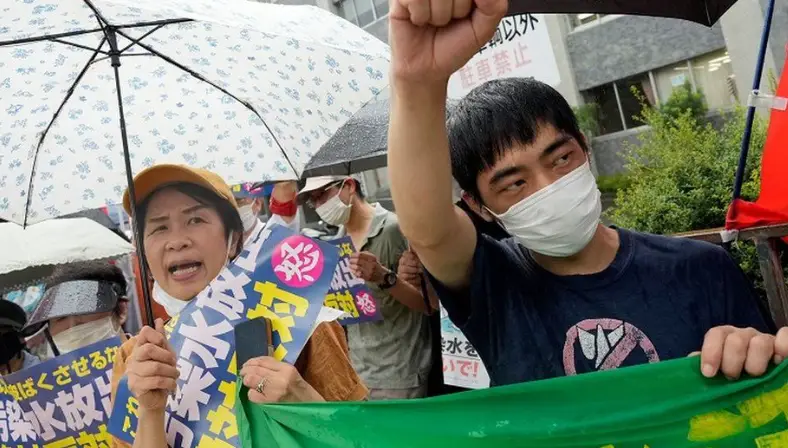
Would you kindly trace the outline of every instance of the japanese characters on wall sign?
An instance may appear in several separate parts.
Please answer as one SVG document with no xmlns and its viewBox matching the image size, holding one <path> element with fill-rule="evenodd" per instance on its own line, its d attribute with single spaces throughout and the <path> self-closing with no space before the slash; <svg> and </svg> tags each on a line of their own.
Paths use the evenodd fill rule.
<svg viewBox="0 0 788 448">
<path fill-rule="evenodd" d="M 335 246 L 296 234 L 280 226 L 264 232 L 194 300 L 166 325 L 170 343 L 179 358 L 177 364 L 180 374 L 176 393 L 169 399 L 165 426 L 169 447 L 219 446 L 226 447 L 240 446 L 234 408 L 236 396 L 237 365 L 235 359 L 234 325 L 252 318 L 265 317 L 272 321 L 274 357 L 290 364 L 294 363 L 306 343 L 326 295 L 338 260 L 338 251 Z M 131 443 L 135 437 L 138 403 L 131 395 L 125 377 L 120 384 L 108 427 L 110 433 Z"/>
<path fill-rule="evenodd" d="M 493 38 L 462 68 L 450 78 L 448 92 L 449 98 L 458 99 L 464 96 L 474 88 L 490 80 L 512 77 L 531 77 L 554 86 L 560 83 L 560 77 L 556 60 L 545 20 L 545 16 L 541 14 L 523 14 L 502 19 Z"/>
<path fill-rule="evenodd" d="M 365 322 L 380 321 L 382 317 L 374 298 L 365 284 L 364 280 L 357 277 L 350 271 L 350 256 L 355 250 L 350 237 L 344 237 L 331 242 L 339 248 L 339 261 L 333 277 L 329 291 L 325 298 L 324 305 L 345 312 L 346 316 L 338 321 L 343 325 L 348 325 Z"/>
<path fill-rule="evenodd" d="M 109 446 L 110 437 L 107 431 L 107 423 L 111 411 L 110 398 L 110 382 L 114 358 L 120 344 L 120 338 L 113 337 L 58 357 L 0 379 L 0 446 L 33 448 L 46 447 L 96 447 Z"/>
</svg>

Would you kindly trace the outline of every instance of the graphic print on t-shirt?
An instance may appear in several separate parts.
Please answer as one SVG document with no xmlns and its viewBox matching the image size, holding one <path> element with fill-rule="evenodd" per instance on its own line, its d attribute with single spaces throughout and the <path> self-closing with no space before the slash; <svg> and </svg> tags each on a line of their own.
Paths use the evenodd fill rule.
<svg viewBox="0 0 788 448">
<path fill-rule="evenodd" d="M 616 319 L 603 318 L 601 319 L 586 319 L 574 325 L 567 331 L 563 354 L 564 369 L 566 375 L 575 375 L 580 370 L 576 364 L 575 350 L 579 347 L 583 357 L 592 364 L 594 370 L 607 370 L 616 368 L 622 365 L 629 356 L 639 352 L 638 358 L 645 358 L 648 363 L 659 362 L 659 357 L 651 340 L 639 329 L 633 325 Z"/>
</svg>

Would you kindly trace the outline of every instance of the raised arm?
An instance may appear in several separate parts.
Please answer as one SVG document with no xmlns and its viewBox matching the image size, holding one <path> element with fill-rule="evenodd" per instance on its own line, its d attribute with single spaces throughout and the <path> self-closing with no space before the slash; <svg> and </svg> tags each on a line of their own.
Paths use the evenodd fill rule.
<svg viewBox="0 0 788 448">
<path fill-rule="evenodd" d="M 451 165 L 445 119 L 445 108 L 448 80 L 451 74 L 463 66 L 493 34 L 507 7 L 505 0 L 392 0 L 390 19 L 390 39 L 392 47 L 392 105 L 388 144 L 388 165 L 392 195 L 402 231 L 431 274 L 449 288 L 460 288 L 468 284 L 472 259 L 476 244 L 476 233 L 470 218 L 452 204 Z"/>
<path fill-rule="evenodd" d="M 290 205 L 295 203 L 297 192 L 297 181 L 284 181 L 274 184 L 272 191 L 271 202 L 274 203 Z M 297 212 L 297 208 L 294 206 L 292 211 L 285 213 L 277 213 L 271 212 L 277 215 L 285 222 L 289 224 L 295 219 Z"/>
</svg>

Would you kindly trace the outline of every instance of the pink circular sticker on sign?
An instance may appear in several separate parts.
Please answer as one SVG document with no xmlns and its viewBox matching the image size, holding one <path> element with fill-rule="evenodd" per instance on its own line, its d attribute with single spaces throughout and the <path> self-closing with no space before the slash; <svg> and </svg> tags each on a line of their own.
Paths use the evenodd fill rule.
<svg viewBox="0 0 788 448">
<path fill-rule="evenodd" d="M 374 300 L 368 293 L 364 292 L 360 292 L 356 297 L 356 302 L 359 310 L 366 316 L 373 316 L 376 312 L 376 305 Z"/>
<path fill-rule="evenodd" d="M 309 238 L 301 235 L 293 235 L 282 240 L 275 249 L 272 258 L 272 264 L 275 275 L 285 285 L 296 288 L 303 288 L 311 286 L 321 277 L 324 266 L 324 256 L 318 244 Z"/>
</svg>

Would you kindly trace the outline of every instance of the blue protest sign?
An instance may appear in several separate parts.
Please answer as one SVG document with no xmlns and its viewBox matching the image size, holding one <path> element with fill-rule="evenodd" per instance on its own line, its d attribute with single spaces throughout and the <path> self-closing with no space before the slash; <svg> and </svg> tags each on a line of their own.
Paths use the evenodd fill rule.
<svg viewBox="0 0 788 448">
<path fill-rule="evenodd" d="M 365 322 L 377 321 L 383 319 L 374 298 L 366 285 L 364 280 L 357 277 L 350 271 L 350 255 L 355 252 L 350 236 L 330 241 L 339 248 L 340 258 L 332 279 L 330 288 L 324 302 L 325 306 L 337 309 L 346 313 L 345 317 L 338 319 L 342 325 L 350 325 Z"/>
<path fill-rule="evenodd" d="M 2 378 L 0 378 L 0 447 L 9 448 L 33 447 L 38 448 L 39 439 L 32 425 L 25 416 L 24 412 L 18 402 L 11 394 L 6 392 L 6 384 Z"/>
<path fill-rule="evenodd" d="M 252 183 L 245 183 L 243 184 L 236 184 L 231 187 L 233 194 L 236 198 L 258 198 L 264 196 L 265 188 Z"/>
<path fill-rule="evenodd" d="M 120 342 L 120 337 L 110 338 L 4 377 L 0 387 L 0 402 L 4 402 L 3 411 L 0 411 L 0 440 L 4 446 L 14 447 L 18 445 L 28 447 L 47 446 L 56 447 L 89 447 L 108 446 L 110 441 L 106 425 L 111 409 L 110 398 L 112 365 Z"/>
<path fill-rule="evenodd" d="M 168 400 L 165 423 L 168 445 L 172 447 L 217 446 L 240 446 L 234 411 L 237 375 L 235 356 L 234 325 L 256 317 L 271 318 L 273 334 L 274 358 L 293 364 L 306 343 L 319 312 L 338 260 L 338 251 L 335 246 L 299 235 L 281 226 L 273 226 L 247 245 L 241 255 L 175 317 L 165 326 L 170 344 L 179 357 L 177 364 L 180 374 L 175 395 Z M 132 443 L 136 433 L 138 403 L 129 390 L 124 377 L 119 384 L 108 431 L 117 438 Z"/>
</svg>

